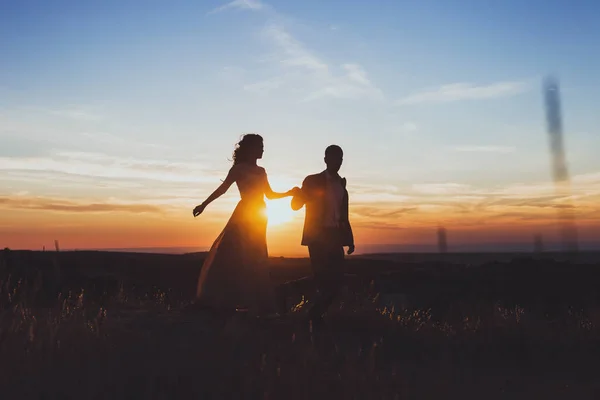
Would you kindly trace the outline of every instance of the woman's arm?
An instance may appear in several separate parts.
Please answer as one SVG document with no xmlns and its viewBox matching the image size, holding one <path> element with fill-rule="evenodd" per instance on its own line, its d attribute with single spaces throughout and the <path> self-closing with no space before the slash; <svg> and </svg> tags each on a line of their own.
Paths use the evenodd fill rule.
<svg viewBox="0 0 600 400">
<path fill-rule="evenodd" d="M 200 215 L 209 204 L 221 196 L 226 193 L 231 186 L 236 180 L 235 167 L 232 167 L 229 171 L 227 176 L 221 185 L 201 204 L 196 207 L 193 212 L 194 216 Z"/>
<path fill-rule="evenodd" d="M 274 200 L 292 196 L 300 189 L 296 187 L 295 187 L 290 190 L 286 192 L 274 192 L 271 187 L 267 177 L 266 172 L 265 173 L 265 196 L 266 196 L 268 200 Z"/>
</svg>

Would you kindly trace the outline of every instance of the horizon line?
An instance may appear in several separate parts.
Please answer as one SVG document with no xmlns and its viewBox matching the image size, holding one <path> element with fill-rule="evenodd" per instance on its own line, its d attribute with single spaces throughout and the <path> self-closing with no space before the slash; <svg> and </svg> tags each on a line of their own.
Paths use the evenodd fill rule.
<svg viewBox="0 0 600 400">
<path fill-rule="evenodd" d="M 400 254 L 438 254 L 436 255 L 467 253 L 533 253 L 537 252 L 532 244 L 520 242 L 500 242 L 498 243 L 466 244 L 454 244 L 445 252 L 439 252 L 437 244 L 368 244 L 361 246 L 364 251 L 357 251 L 353 255 Z M 146 247 L 107 247 L 95 248 L 91 247 L 59 248 L 59 251 L 92 251 L 146 253 L 165 254 L 209 253 L 210 247 L 180 246 L 148 246 Z M 542 253 L 549 253 L 564 252 L 561 241 L 545 242 Z M 295 251 L 293 252 L 270 252 L 269 257 L 307 257 L 304 251 Z M 600 251 L 600 242 L 596 241 L 580 242 L 580 251 Z M 42 246 L 42 248 L 16 248 L 2 247 L 14 251 L 43 251 L 56 252 L 55 246 Z"/>
</svg>

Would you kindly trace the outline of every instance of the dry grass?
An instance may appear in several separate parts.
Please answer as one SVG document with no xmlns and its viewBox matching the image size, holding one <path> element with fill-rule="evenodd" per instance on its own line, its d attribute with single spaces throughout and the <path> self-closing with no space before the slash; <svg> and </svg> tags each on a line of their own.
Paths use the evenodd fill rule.
<svg viewBox="0 0 600 400">
<path fill-rule="evenodd" d="M 250 321 L 242 315 L 221 318 L 186 311 L 184 302 L 171 299 L 168 292 L 157 289 L 140 292 L 122 285 L 119 291 L 108 296 L 92 296 L 81 290 L 67 291 L 41 307 L 34 301 L 44 289 L 41 279 L 28 281 L 4 274 L 0 282 L 0 381 L 4 399 L 76 398 L 81 399 L 267 398 L 274 399 L 336 398 L 347 399 L 470 398 L 593 398 L 596 385 L 600 312 L 568 309 L 560 315 L 549 318 L 519 306 L 509 308 L 496 304 L 483 313 L 457 317 L 458 313 L 448 313 L 446 318 L 432 318 L 432 309 L 409 309 L 386 303 L 378 293 L 346 294 L 330 314 L 324 327 L 314 331 L 303 319 L 300 305 L 288 318 L 275 322 Z"/>
</svg>

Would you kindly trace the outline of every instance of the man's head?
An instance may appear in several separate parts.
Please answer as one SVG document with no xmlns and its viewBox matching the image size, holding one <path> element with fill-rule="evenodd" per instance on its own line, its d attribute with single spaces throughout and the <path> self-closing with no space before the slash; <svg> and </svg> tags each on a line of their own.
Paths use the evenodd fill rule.
<svg viewBox="0 0 600 400">
<path fill-rule="evenodd" d="M 325 156 L 324 160 L 327 166 L 327 170 L 331 172 L 337 173 L 342 165 L 343 159 L 343 152 L 340 146 L 335 145 L 331 145 L 326 148 L 325 152 Z"/>
</svg>

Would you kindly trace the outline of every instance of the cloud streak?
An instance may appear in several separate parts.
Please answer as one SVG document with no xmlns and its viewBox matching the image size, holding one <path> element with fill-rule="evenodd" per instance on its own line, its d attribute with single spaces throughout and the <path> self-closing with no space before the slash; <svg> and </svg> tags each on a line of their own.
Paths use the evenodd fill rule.
<svg viewBox="0 0 600 400">
<path fill-rule="evenodd" d="M 140 204 L 124 204 L 96 203 L 84 204 L 60 199 L 56 199 L 35 197 L 25 197 L 19 196 L 17 197 L 0 197 L 0 207 L 4 208 L 24 210 L 36 210 L 75 213 L 119 212 L 136 213 L 161 213 L 163 210 L 159 207 L 154 205 Z"/>
<path fill-rule="evenodd" d="M 444 85 L 438 88 L 425 90 L 411 94 L 401 99 L 396 103 L 399 105 L 407 105 L 430 104 L 444 103 L 468 100 L 477 100 L 490 99 L 513 96 L 525 92 L 529 86 L 525 82 L 519 81 L 508 81 L 504 82 L 499 82 L 486 85 L 478 85 L 471 83 L 456 83 Z"/>
<path fill-rule="evenodd" d="M 346 73 L 340 77 L 329 76 L 328 82 L 323 88 L 316 91 L 305 98 L 306 101 L 314 100 L 325 97 L 330 97 L 340 99 L 350 99 L 354 100 L 362 98 L 368 98 L 380 100 L 384 98 L 383 92 L 372 83 L 367 77 L 366 71 L 359 64 L 345 64 L 341 67 Z"/>
<path fill-rule="evenodd" d="M 172 162 L 165 160 L 127 158 L 112 156 L 100 153 L 72 152 L 58 152 L 48 157 L 0 157 L 0 170 L 6 173 L 15 172 L 24 172 L 57 173 L 98 178 L 108 178 L 134 180 L 151 180 L 169 182 L 186 182 L 193 183 L 216 182 L 218 173 L 202 164 L 196 163 Z"/>
<path fill-rule="evenodd" d="M 265 5 L 261 1 L 257 0 L 235 0 L 214 9 L 208 12 L 209 15 L 229 10 L 251 10 L 256 11 L 264 9 Z"/>
<path fill-rule="evenodd" d="M 60 151 L 47 156 L 33 157 L 0 157 L 0 195 L 11 195 L 26 191 L 36 195 L 53 197 L 59 192 L 69 199 L 93 196 L 97 199 L 119 199 L 119 201 L 148 202 L 158 205 L 173 208 L 193 206 L 205 198 L 219 185 L 226 174 L 226 169 L 212 168 L 200 162 L 173 162 L 168 160 L 146 159 L 113 156 L 101 153 L 72 152 Z M 289 187 L 300 179 L 283 174 L 271 174 L 271 186 L 276 189 Z M 228 192 L 216 205 L 216 209 L 228 209 L 239 200 L 236 188 L 232 187 Z"/>
<path fill-rule="evenodd" d="M 60 109 L 48 110 L 48 113 L 52 115 L 77 121 L 94 122 L 104 120 L 103 116 L 84 107 L 80 106 L 73 106 L 68 108 Z"/>
<path fill-rule="evenodd" d="M 273 47 L 276 53 L 268 59 L 275 61 L 272 65 L 280 70 L 280 74 L 261 81 L 245 84 L 243 90 L 259 93 L 263 93 L 286 88 L 290 88 L 305 93 L 301 101 L 310 101 L 327 98 L 355 100 L 364 98 L 377 99 L 383 99 L 383 92 L 370 80 L 364 67 L 357 63 L 348 62 L 334 67 L 320 57 L 294 36 L 281 24 L 270 23 L 263 28 L 263 36 Z"/>
<path fill-rule="evenodd" d="M 482 153 L 514 153 L 516 149 L 511 146 L 476 146 L 470 145 L 472 146 L 456 146 L 451 149 L 454 151 L 459 152 Z"/>
<path fill-rule="evenodd" d="M 280 23 L 270 22 L 263 30 L 263 34 L 273 45 L 278 53 L 275 57 L 276 65 L 285 69 L 299 71 L 299 73 L 283 73 L 265 80 L 245 84 L 244 90 L 261 94 L 288 87 L 308 92 L 301 101 L 312 101 L 327 98 L 353 100 L 362 99 L 381 100 L 385 98 L 383 91 L 370 80 L 363 66 L 354 62 L 342 63 L 336 68 L 318 56 L 292 34 Z M 467 100 L 491 99 L 516 95 L 527 90 L 528 85 L 521 81 L 506 81 L 482 85 L 461 82 L 443 85 L 439 88 L 423 90 L 409 95 L 397 101 L 396 105 L 410 105 L 444 103 Z M 243 9 L 256 11 L 269 10 L 271 15 L 281 19 L 277 12 L 258 0 L 236 0 L 215 9 L 211 13 L 232 9 Z"/>
<path fill-rule="evenodd" d="M 21 148 L 25 154 L 47 153 L 57 148 L 86 149 L 92 148 L 96 151 L 114 152 L 128 154 L 155 154 L 162 158 L 167 150 L 174 154 L 174 148 L 168 145 L 148 142 L 146 134 L 141 140 L 133 137 L 132 132 L 126 127 L 113 128 L 117 125 L 109 118 L 94 111 L 91 107 L 77 106 L 56 108 L 22 107 L 12 107 L 4 110 L 0 109 L 0 135 L 4 140 L 3 144 L 5 148 Z M 101 127 L 97 122 L 103 122 Z"/>
<path fill-rule="evenodd" d="M 594 172 L 574 177 L 572 187 L 573 195 L 567 196 L 556 193 L 552 183 L 515 184 L 485 188 L 462 183 L 448 182 L 414 184 L 404 187 L 385 185 L 359 186 L 350 188 L 351 198 L 350 212 L 357 226 L 389 226 L 434 229 L 440 222 L 452 229 L 461 229 L 469 226 L 488 229 L 495 226 L 509 226 L 520 221 L 527 222 L 521 229 L 539 229 L 534 226 L 556 224 L 559 210 L 571 209 L 580 224 L 596 223 L 600 216 L 600 175 Z"/>
<path fill-rule="evenodd" d="M 323 62 L 315 55 L 306 48 L 301 42 L 297 40 L 286 30 L 282 26 L 271 24 L 264 29 L 264 35 L 274 43 L 282 52 L 279 62 L 285 66 L 303 68 L 318 73 L 325 73 L 329 70 L 327 64 Z"/>
<path fill-rule="evenodd" d="M 281 52 L 280 61 L 281 65 L 288 68 L 302 70 L 308 74 L 300 78 L 306 85 L 307 81 L 312 91 L 303 100 L 310 101 L 327 97 L 341 99 L 357 99 L 365 97 L 378 98 L 383 98 L 383 92 L 370 81 L 364 68 L 356 63 L 344 63 L 338 69 L 331 68 L 326 62 L 322 60 L 288 32 L 284 27 L 276 25 L 269 25 L 265 30 L 265 34 Z M 336 73 L 337 69 L 341 72 Z"/>
<path fill-rule="evenodd" d="M 421 194 L 444 195 L 456 194 L 465 193 L 470 189 L 469 185 L 454 183 L 433 183 L 429 184 L 416 184 L 412 185 L 412 190 L 416 192 Z"/>
<path fill-rule="evenodd" d="M 285 79 L 282 77 L 275 77 L 270 79 L 250 84 L 246 84 L 243 88 L 245 91 L 264 94 L 277 89 L 281 87 L 281 86 L 285 84 Z"/>
<path fill-rule="evenodd" d="M 379 207 L 371 206 L 358 206 L 352 208 L 352 214 L 356 215 L 360 217 L 373 218 L 382 218 L 386 219 L 389 218 L 398 217 L 405 214 L 417 211 L 419 207 L 405 207 L 399 208 L 383 209 Z"/>
</svg>

